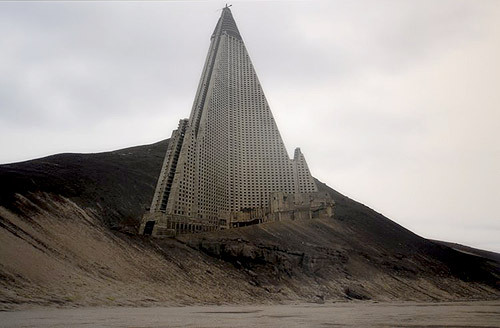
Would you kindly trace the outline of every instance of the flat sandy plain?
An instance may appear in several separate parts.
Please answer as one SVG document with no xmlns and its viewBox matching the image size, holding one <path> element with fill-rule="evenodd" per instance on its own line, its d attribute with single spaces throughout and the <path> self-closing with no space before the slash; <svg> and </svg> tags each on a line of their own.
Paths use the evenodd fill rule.
<svg viewBox="0 0 500 328">
<path fill-rule="evenodd" d="M 174 307 L 146 307 L 142 308 L 128 307 L 68 308 L 64 309 L 50 308 L 41 308 L 10 312 L 0 312 L 0 326 L 5 327 L 285 327 L 289 328 L 296 327 L 500 327 L 500 301 L 491 301 L 487 302 L 427 303 L 415 303 L 411 302 L 397 303 L 350 302 L 342 303 L 246 306 L 196 306 Z"/>
</svg>

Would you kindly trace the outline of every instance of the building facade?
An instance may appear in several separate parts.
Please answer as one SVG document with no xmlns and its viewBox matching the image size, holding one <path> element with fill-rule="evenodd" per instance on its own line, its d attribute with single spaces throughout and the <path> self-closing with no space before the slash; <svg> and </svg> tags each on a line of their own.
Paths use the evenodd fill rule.
<svg viewBox="0 0 500 328">
<path fill-rule="evenodd" d="M 314 193 L 318 190 L 299 147 L 295 151 L 293 159 L 289 157 L 243 41 L 230 10 L 227 6 L 223 10 L 211 38 L 211 42 L 189 119 L 180 120 L 178 129 L 173 131 L 149 212 L 145 215 L 141 228 L 141 233 L 159 235 L 182 231 L 188 226 L 188 232 L 212 230 L 231 225 L 227 222 L 240 213 L 270 208 L 270 195 L 278 192 L 288 194 Z"/>
</svg>

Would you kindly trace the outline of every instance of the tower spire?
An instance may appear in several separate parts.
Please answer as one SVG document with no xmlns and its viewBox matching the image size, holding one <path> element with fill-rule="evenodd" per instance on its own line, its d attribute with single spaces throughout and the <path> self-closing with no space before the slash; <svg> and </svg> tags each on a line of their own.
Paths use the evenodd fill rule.
<svg viewBox="0 0 500 328">
<path fill-rule="evenodd" d="M 233 17 L 230 9 L 231 5 L 226 4 L 226 6 L 222 8 L 222 13 L 217 24 L 213 34 L 211 35 L 213 39 L 216 35 L 220 35 L 224 33 L 231 35 L 238 38 L 238 39 L 242 39 Z"/>
</svg>

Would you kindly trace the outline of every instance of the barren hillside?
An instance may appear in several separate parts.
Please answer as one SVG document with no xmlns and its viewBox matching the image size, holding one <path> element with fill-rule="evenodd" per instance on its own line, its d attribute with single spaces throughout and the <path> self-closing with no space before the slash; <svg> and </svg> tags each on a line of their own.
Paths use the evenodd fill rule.
<svg viewBox="0 0 500 328">
<path fill-rule="evenodd" d="M 26 162 L 0 166 L 0 307 L 11 308 L 35 304 L 94 305 L 112 304 L 145 305 L 149 304 L 240 303 L 346 300 L 350 299 L 409 300 L 498 299 L 500 270 L 498 261 L 466 253 L 421 238 L 365 206 L 350 199 L 321 184 L 321 188 L 331 193 L 337 203 L 335 219 L 268 223 L 261 225 L 163 240 L 153 240 L 123 232 L 132 232 L 144 208 L 150 201 L 167 142 L 163 141 L 155 144 L 96 154 L 63 154 Z"/>
</svg>

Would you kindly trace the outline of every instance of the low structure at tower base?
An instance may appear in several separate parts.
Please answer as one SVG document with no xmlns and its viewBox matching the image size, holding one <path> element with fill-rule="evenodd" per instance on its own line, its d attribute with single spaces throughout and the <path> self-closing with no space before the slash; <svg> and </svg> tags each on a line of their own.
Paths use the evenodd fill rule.
<svg viewBox="0 0 500 328">
<path fill-rule="evenodd" d="M 328 193 L 317 192 L 309 193 L 289 194 L 282 192 L 270 193 L 269 206 L 264 208 L 250 208 L 235 212 L 221 213 L 217 224 L 209 224 L 199 220 L 180 215 L 173 215 L 160 212 L 147 212 L 143 217 L 139 233 L 145 235 L 150 235 L 154 237 L 172 237 L 179 234 L 196 233 L 228 229 L 241 227 L 268 222 L 295 220 L 333 218 L 334 214 L 334 202 Z"/>
</svg>

